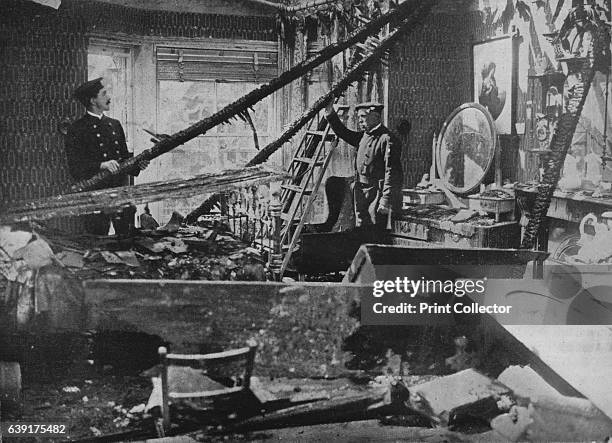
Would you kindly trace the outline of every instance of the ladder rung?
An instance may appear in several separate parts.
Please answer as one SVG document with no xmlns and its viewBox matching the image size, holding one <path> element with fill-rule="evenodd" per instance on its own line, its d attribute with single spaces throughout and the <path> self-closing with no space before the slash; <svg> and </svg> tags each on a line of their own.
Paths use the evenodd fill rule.
<svg viewBox="0 0 612 443">
<path fill-rule="evenodd" d="M 302 189 L 304 194 L 310 194 L 312 191 L 308 189 L 303 189 L 302 187 L 295 185 L 288 185 L 284 184 L 280 186 L 282 187 L 282 188 L 290 190 L 297 193 L 302 192 Z"/>
<path fill-rule="evenodd" d="M 291 222 L 288 224 L 284 224 L 282 230 L 285 231 L 289 226 L 289 225 L 293 226 L 293 225 L 298 223 L 302 215 L 300 214 L 296 214 L 293 219 L 290 218 L 290 214 L 288 213 L 283 212 L 280 217 L 282 220 L 286 222 Z"/>
<path fill-rule="evenodd" d="M 325 131 L 309 130 L 305 132 L 309 135 L 315 136 L 321 138 L 325 135 Z M 335 138 L 335 134 L 331 132 L 327 131 L 326 141 L 333 141 Z"/>
<path fill-rule="evenodd" d="M 322 166 L 323 162 L 321 161 L 315 161 L 315 159 L 314 158 L 306 157 L 297 157 L 292 160 L 295 162 L 297 162 L 309 164 L 313 164 L 316 166 Z"/>
</svg>

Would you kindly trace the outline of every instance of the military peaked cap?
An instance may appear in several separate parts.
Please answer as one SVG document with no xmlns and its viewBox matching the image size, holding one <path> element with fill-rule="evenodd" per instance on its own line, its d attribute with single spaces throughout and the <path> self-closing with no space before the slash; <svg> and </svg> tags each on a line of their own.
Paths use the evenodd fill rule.
<svg viewBox="0 0 612 443">
<path fill-rule="evenodd" d="M 90 99 L 96 97 L 99 91 L 104 88 L 102 81 L 103 77 L 101 77 L 91 80 L 79 86 L 74 92 L 73 96 L 83 104 L 83 105 L 87 106 Z"/>
<path fill-rule="evenodd" d="M 356 111 L 363 109 L 370 111 L 375 111 L 380 112 L 384 109 L 384 105 L 378 102 L 369 101 L 367 102 L 363 102 L 356 105 L 355 108 Z"/>
</svg>

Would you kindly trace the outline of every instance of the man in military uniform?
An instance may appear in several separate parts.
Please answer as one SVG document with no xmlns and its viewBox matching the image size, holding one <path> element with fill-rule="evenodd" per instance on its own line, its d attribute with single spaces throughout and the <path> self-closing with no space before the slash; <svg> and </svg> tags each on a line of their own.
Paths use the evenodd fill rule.
<svg viewBox="0 0 612 443">
<path fill-rule="evenodd" d="M 335 111 L 332 102 L 327 106 L 326 111 L 327 120 L 337 136 L 357 149 L 355 161 L 355 180 L 352 186 L 353 192 L 356 221 L 356 226 L 374 225 L 385 228 L 392 211 L 399 211 L 401 207 L 401 188 L 403 181 L 403 175 L 401 163 L 401 145 L 399 141 L 381 122 L 382 103 L 366 102 L 356 106 L 358 121 L 361 131 L 353 131 L 347 128 L 341 121 Z"/>
<path fill-rule="evenodd" d="M 67 132 L 66 143 L 66 152 L 70 174 L 77 181 L 88 179 L 100 172 L 106 170 L 113 173 L 119 170 L 119 162 L 131 157 L 133 154 L 128 151 L 124 131 L 119 121 L 108 117 L 103 113 L 109 110 L 111 100 L 102 82 L 102 77 L 87 82 L 77 88 L 74 93 L 74 97 L 87 108 L 86 114 L 71 125 Z M 89 233 L 97 235 L 107 235 L 109 230 L 111 217 L 105 214 L 97 214 L 83 217 L 86 229 Z M 129 234 L 130 227 L 134 224 L 135 207 L 125 209 L 112 219 L 116 234 L 121 235 Z M 129 185 L 129 177 L 126 175 L 113 175 L 98 189 Z M 130 175 L 135 175 L 148 166 L 148 161 L 141 161 Z"/>
</svg>

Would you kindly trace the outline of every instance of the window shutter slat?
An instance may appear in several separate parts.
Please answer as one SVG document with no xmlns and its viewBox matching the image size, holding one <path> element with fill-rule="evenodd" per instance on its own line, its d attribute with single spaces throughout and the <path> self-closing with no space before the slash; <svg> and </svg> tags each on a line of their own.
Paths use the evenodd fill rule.
<svg viewBox="0 0 612 443">
<path fill-rule="evenodd" d="M 195 49 L 191 48 L 158 47 L 156 52 L 158 80 L 219 80 L 264 82 L 275 78 L 278 74 L 278 55 L 275 44 L 264 44 L 257 47 L 249 48 L 242 47 L 238 48 Z"/>
</svg>

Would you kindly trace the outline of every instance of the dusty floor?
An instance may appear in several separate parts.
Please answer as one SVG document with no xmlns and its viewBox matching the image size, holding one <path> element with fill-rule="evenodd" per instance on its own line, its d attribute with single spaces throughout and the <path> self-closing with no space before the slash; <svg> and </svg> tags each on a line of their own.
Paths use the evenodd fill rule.
<svg viewBox="0 0 612 443">
<path fill-rule="evenodd" d="M 143 423 L 143 414 L 137 411 L 139 405 L 145 404 L 150 392 L 150 381 L 143 377 L 121 376 L 100 373 L 91 365 L 84 361 L 65 366 L 48 367 L 44 373 L 37 371 L 26 375 L 23 385 L 22 395 L 24 407 L 19 421 L 44 422 L 60 422 L 68 425 L 68 434 L 70 441 L 101 434 L 113 433 L 137 427 Z"/>
<path fill-rule="evenodd" d="M 22 393 L 23 409 L 18 421 L 43 422 L 61 422 L 68 426 L 68 440 L 81 440 L 103 435 L 123 433 L 143 429 L 149 433 L 154 431 L 153 417 L 142 413 L 151 391 L 151 382 L 145 376 L 124 376 L 101 373 L 94 366 L 83 361 L 67 365 L 47 365 L 36 368 L 25 375 Z M 347 379 L 326 380 L 288 379 L 269 380 L 265 378 L 259 378 L 273 394 L 280 398 L 295 396 L 316 396 L 323 388 L 328 394 L 364 391 L 365 387 L 356 385 Z M 240 435 L 212 437 L 200 432 L 189 433 L 190 437 L 200 441 L 251 441 L 287 439 L 288 430 L 277 431 L 273 430 Z M 348 425 L 329 425 L 324 431 L 325 436 L 331 428 L 340 431 Z M 319 432 L 319 428 L 310 427 L 299 432 L 312 436 L 314 432 Z M 137 434 L 123 439 L 144 439 L 146 434 Z M 422 381 L 430 377 L 417 377 Z"/>
<path fill-rule="evenodd" d="M 69 364 L 43 364 L 25 371 L 22 394 L 23 406 L 22 415 L 15 419 L 32 422 L 64 422 L 68 428 L 67 441 L 86 440 L 102 435 L 116 435 L 115 441 L 142 440 L 155 437 L 154 418 L 143 412 L 151 391 L 151 381 L 144 375 L 115 375 L 110 367 L 99 369 L 85 360 L 78 360 Z M 420 441 L 453 441 L 454 432 L 446 430 L 434 430 L 426 428 L 427 423 L 418 420 L 413 416 L 407 416 L 348 423 L 341 423 L 251 432 L 245 435 L 211 436 L 183 421 L 181 425 L 191 438 L 197 441 L 295 441 L 295 437 L 302 441 L 379 441 L 376 435 L 386 441 L 397 441 L 399 437 Z M 332 396 L 359 393 L 368 389 L 368 384 L 356 383 L 348 379 L 271 379 L 259 376 L 252 383 L 278 398 L 294 401 L 323 394 Z M 470 434 L 485 432 L 488 427 L 475 424 L 453 430 Z M 431 375 L 416 375 L 404 377 L 408 385 L 421 383 L 436 377 Z"/>
</svg>

